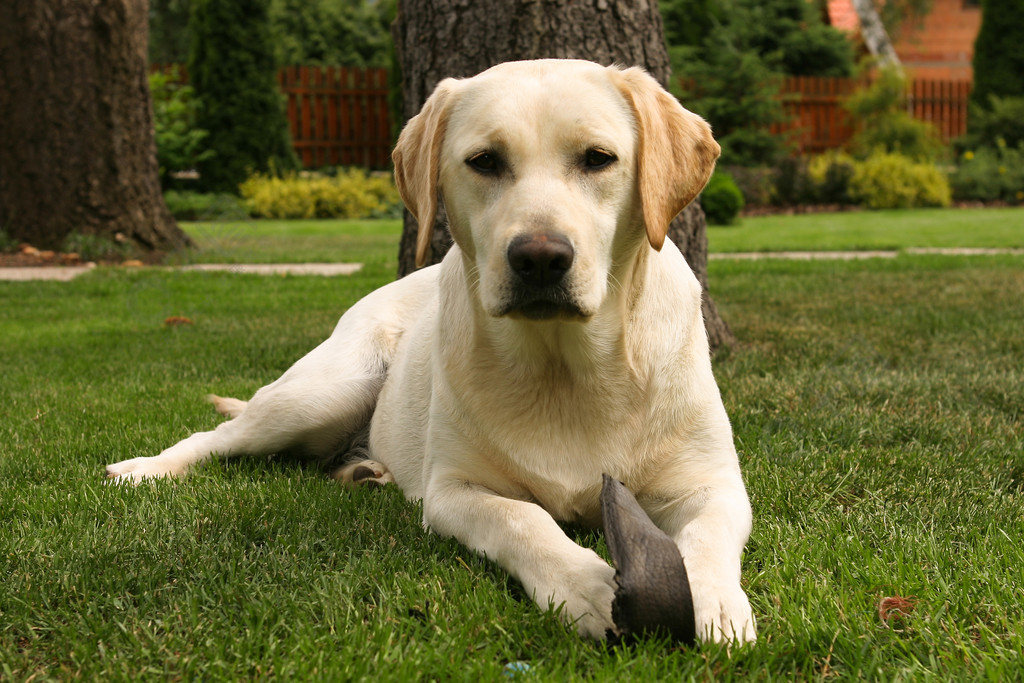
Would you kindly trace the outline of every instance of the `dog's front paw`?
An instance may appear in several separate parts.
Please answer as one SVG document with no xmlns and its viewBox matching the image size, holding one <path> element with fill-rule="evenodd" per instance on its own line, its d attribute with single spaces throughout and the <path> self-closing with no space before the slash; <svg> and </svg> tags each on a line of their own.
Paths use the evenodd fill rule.
<svg viewBox="0 0 1024 683">
<path fill-rule="evenodd" d="M 106 466 L 106 478 L 113 483 L 137 485 L 146 479 L 158 478 L 172 476 L 177 476 L 183 473 L 184 469 L 175 467 L 165 459 L 161 459 L 158 455 L 151 457 L 141 457 L 122 461 Z"/>
<path fill-rule="evenodd" d="M 615 595 L 615 570 L 592 551 L 586 550 L 582 561 L 572 567 L 564 568 L 555 576 L 549 588 L 538 587 L 534 592 L 536 601 L 541 608 L 552 606 L 559 609 L 559 615 L 564 622 L 574 627 L 581 635 L 598 640 L 604 639 L 608 633 L 618 633 L 612 615 L 612 605 Z"/>
<path fill-rule="evenodd" d="M 703 641 L 747 643 L 756 641 L 755 622 L 748 598 L 741 588 L 694 582 L 691 574 L 691 584 L 697 637 Z"/>
</svg>

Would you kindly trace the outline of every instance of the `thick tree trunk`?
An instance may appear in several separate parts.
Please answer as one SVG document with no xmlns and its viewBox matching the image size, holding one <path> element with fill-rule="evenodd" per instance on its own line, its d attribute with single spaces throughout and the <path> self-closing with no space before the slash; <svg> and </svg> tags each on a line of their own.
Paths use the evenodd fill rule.
<svg viewBox="0 0 1024 683">
<path fill-rule="evenodd" d="M 112 237 L 119 234 L 146 250 L 170 251 L 191 244 L 169 213 L 160 191 L 147 74 L 148 4 L 145 0 L 21 0 L 0 2 L 0 228 L 11 237 L 43 247 L 57 248 L 71 232 Z"/>
<path fill-rule="evenodd" d="M 392 29 L 402 75 L 403 113 L 406 120 L 417 113 L 438 82 L 446 77 L 469 77 L 503 61 L 546 58 L 581 58 L 605 64 L 641 65 L 665 86 L 669 81 L 670 69 L 657 2 L 648 0 L 399 0 L 398 15 Z M 732 342 L 733 336 L 707 294 L 707 242 L 705 216 L 696 201 L 675 218 L 669 233 L 704 286 L 705 320 L 713 349 Z M 415 220 L 406 210 L 399 262 L 400 277 L 415 270 Z M 443 211 L 439 211 L 434 237 L 433 262 L 439 262 L 451 244 Z"/>
</svg>

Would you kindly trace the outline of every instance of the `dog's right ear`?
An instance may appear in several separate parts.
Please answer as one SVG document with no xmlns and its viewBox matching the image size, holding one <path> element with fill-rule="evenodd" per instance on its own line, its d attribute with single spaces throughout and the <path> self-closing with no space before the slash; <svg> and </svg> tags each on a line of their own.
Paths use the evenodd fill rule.
<svg viewBox="0 0 1024 683">
<path fill-rule="evenodd" d="M 421 268 L 428 261 L 434 224 L 437 211 L 440 149 L 445 131 L 454 83 L 454 79 L 446 79 L 440 83 L 424 105 L 419 114 L 410 119 L 402 131 L 392 156 L 395 168 L 396 185 L 406 206 L 417 220 L 416 265 Z"/>
</svg>

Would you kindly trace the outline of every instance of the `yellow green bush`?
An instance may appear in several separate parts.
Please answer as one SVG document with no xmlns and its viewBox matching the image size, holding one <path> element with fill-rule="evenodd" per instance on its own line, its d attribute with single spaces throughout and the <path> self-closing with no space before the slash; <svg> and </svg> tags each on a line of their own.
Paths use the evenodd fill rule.
<svg viewBox="0 0 1024 683">
<path fill-rule="evenodd" d="M 363 168 L 339 169 L 336 175 L 308 173 L 290 173 L 280 176 L 265 174 L 252 175 L 240 185 L 239 190 L 252 216 L 278 219 L 313 218 L 366 218 L 395 215 L 400 203 L 399 194 L 388 174 L 367 173 Z"/>
<path fill-rule="evenodd" d="M 866 207 L 876 209 L 936 206 L 945 207 L 951 205 L 951 192 L 949 183 L 944 173 L 933 164 L 916 162 L 900 154 L 877 151 L 865 160 L 855 162 L 852 176 L 849 183 L 849 193 L 852 200 Z"/>
</svg>

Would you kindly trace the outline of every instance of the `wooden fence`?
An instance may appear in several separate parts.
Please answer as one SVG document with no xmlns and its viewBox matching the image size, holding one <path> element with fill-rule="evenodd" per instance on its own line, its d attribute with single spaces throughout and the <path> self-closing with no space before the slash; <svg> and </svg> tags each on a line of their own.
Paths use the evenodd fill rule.
<svg viewBox="0 0 1024 683">
<path fill-rule="evenodd" d="M 805 154 L 813 154 L 843 146 L 855 133 L 855 125 L 843 106 L 845 99 L 868 82 L 848 78 L 792 77 L 784 81 L 780 94 L 788 121 L 773 125 L 771 130 L 775 134 L 792 136 L 796 149 Z M 935 125 L 943 141 L 947 142 L 966 133 L 968 98 L 971 88 L 970 81 L 940 81 L 916 79 L 908 84 L 905 106 L 908 112 L 916 119 L 929 122 Z"/>
<path fill-rule="evenodd" d="M 337 165 L 385 168 L 390 165 L 391 125 L 388 103 L 388 71 L 382 68 L 360 69 L 355 68 L 297 66 L 280 69 L 277 82 L 287 99 L 287 110 L 293 144 L 303 166 L 309 168 Z M 843 107 L 844 99 L 867 82 L 847 78 L 792 77 L 785 80 L 781 92 L 788 121 L 771 127 L 774 134 L 791 136 L 799 153 L 812 154 L 843 146 L 855 132 L 854 122 Z M 966 133 L 967 104 L 971 86 L 970 81 L 937 81 L 916 79 L 908 84 L 906 109 L 914 118 L 933 123 L 945 142 Z M 154 70 L 170 71 L 167 65 L 153 65 Z"/>
<path fill-rule="evenodd" d="M 282 68 L 277 75 L 282 92 L 287 96 L 287 110 L 294 149 L 305 168 L 340 165 L 384 168 L 390 165 L 391 127 L 388 103 L 388 70 L 381 68 L 359 69 L 350 68 L 297 66 Z"/>
<path fill-rule="evenodd" d="M 312 168 L 341 165 L 381 169 L 389 167 L 392 142 L 387 69 L 303 66 L 281 68 L 277 75 L 278 86 L 286 99 L 286 109 L 293 147 L 303 167 Z M 184 83 L 188 80 L 185 66 L 170 64 L 151 64 L 150 71 L 168 74 Z"/>
</svg>

